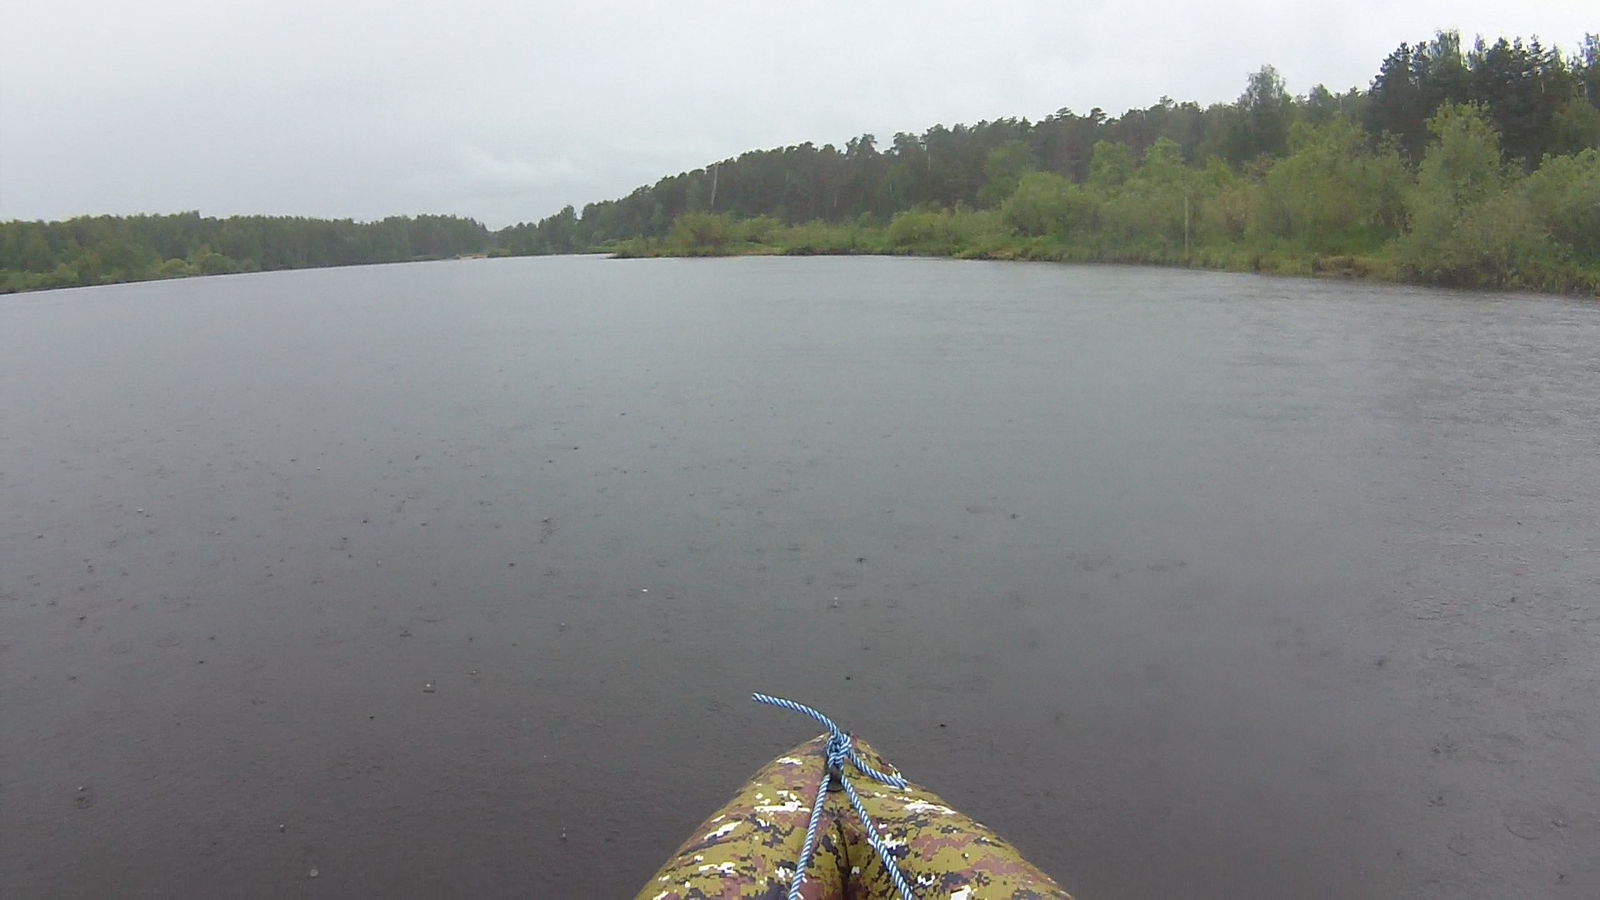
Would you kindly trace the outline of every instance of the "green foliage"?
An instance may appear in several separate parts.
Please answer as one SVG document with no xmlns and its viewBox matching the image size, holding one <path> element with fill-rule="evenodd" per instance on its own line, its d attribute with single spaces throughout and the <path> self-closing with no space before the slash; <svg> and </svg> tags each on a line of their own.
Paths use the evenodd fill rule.
<svg viewBox="0 0 1600 900">
<path fill-rule="evenodd" d="M 943 256 L 970 257 L 986 256 L 1006 243 L 1006 237 L 997 215 L 991 212 L 976 212 L 964 209 L 938 211 L 928 210 L 914 210 L 895 215 L 887 229 L 888 244 L 896 252 Z"/>
<path fill-rule="evenodd" d="M 665 250 L 680 255 L 723 255 L 738 249 L 748 250 L 750 245 L 764 245 L 783 224 L 773 217 L 759 217 L 741 220 L 728 213 L 686 213 L 676 220 L 663 243 Z"/>
<path fill-rule="evenodd" d="M 820 220 L 804 223 L 779 230 L 770 237 L 771 245 L 785 253 L 797 255 L 880 253 L 889 252 L 883 228 L 863 214 L 863 219 L 856 222 L 836 225 Z"/>
<path fill-rule="evenodd" d="M 1010 198 L 1002 205 L 1000 213 L 1002 224 L 1014 233 L 1029 237 L 1055 236 L 1063 238 L 1093 225 L 1097 216 L 1098 200 L 1069 180 L 1053 173 L 1033 172 L 1024 176 Z"/>
<path fill-rule="evenodd" d="M 1272 66 L 1250 74 L 1236 102 L 1205 107 L 1164 98 L 1152 106 L 1112 116 L 1097 108 L 1081 115 L 1065 108 L 1036 122 L 1008 118 L 896 135 L 882 146 L 868 133 L 840 147 L 808 143 L 747 153 L 718 163 L 717 210 L 740 220 L 769 216 L 783 223 L 783 236 L 754 241 L 683 238 L 674 244 L 669 235 L 680 216 L 707 211 L 713 166 L 669 176 L 620 198 L 500 232 L 497 243 L 515 253 L 571 252 L 606 246 L 626 253 L 663 251 L 669 245 L 709 252 L 769 252 L 807 227 L 807 246 L 862 252 L 862 241 L 926 253 L 960 245 L 960 252 L 1023 253 L 1019 249 L 959 243 L 937 211 L 970 206 L 998 212 L 994 227 L 1027 243 L 1026 255 L 1064 253 L 1075 258 L 1159 259 L 1191 247 L 1195 259 L 1311 270 L 1306 254 L 1381 254 L 1406 227 L 1410 174 L 1433 138 L 1427 124 L 1445 104 L 1477 103 L 1500 135 L 1502 156 L 1531 168 L 1545 154 L 1569 154 L 1594 145 L 1600 134 L 1600 36 L 1591 36 L 1572 58 L 1515 38 L 1465 47 L 1458 32 L 1444 31 L 1416 45 L 1403 45 L 1383 61 L 1370 89 L 1335 92 L 1320 84 L 1296 99 Z M 1077 195 L 1048 180 L 1029 181 L 1034 170 L 1077 185 Z M 897 225 L 898 245 L 879 224 L 918 210 Z M 1364 129 L 1365 151 L 1351 143 Z"/>
<path fill-rule="evenodd" d="M 523 223 L 503 229 L 497 236 L 499 245 L 514 255 L 537 255 L 579 252 L 587 246 L 579 236 L 580 227 L 577 213 L 573 206 L 567 205 L 557 213 L 533 224 Z M 667 227 L 658 205 L 647 233 L 653 236 L 664 234 Z"/>
<path fill-rule="evenodd" d="M 1262 190 L 1260 184 L 1239 176 L 1214 157 L 1199 179 L 1194 205 L 1199 209 L 1193 214 L 1195 221 L 1195 232 L 1202 244 L 1233 244 L 1244 240 L 1256 206 L 1260 204 Z"/>
<path fill-rule="evenodd" d="M 979 204 L 985 207 L 997 206 L 1011 196 L 1024 176 L 1035 169 L 1035 161 L 1032 147 L 1021 141 L 1012 141 L 989 152 L 985 165 L 985 183 L 978 193 L 977 198 Z"/>
<path fill-rule="evenodd" d="M 196 212 L 164 216 L 82 217 L 60 222 L 0 222 L 0 289 L 9 291 L 248 271 L 400 261 L 484 252 L 492 238 L 477 221 L 450 216 L 395 217 L 372 223 L 281 217 L 203 218 Z"/>
<path fill-rule="evenodd" d="M 1103 192 L 1114 192 L 1128 181 L 1134 169 L 1134 164 L 1131 150 L 1127 144 L 1101 141 L 1095 144 L 1089 170 L 1088 184 L 1093 189 Z"/>
<path fill-rule="evenodd" d="M 1539 41 L 1501 38 L 1490 44 L 1480 38 L 1464 53 L 1459 33 L 1446 30 L 1427 43 L 1403 44 L 1385 60 L 1373 84 L 1365 106 L 1364 123 L 1371 135 L 1393 137 L 1407 161 L 1420 161 L 1432 137 L 1426 122 L 1447 104 L 1477 104 L 1500 135 L 1503 158 L 1531 171 L 1545 155 L 1574 152 L 1593 145 L 1588 119 L 1572 106 L 1574 101 L 1600 107 L 1600 69 L 1594 65 L 1600 54 L 1600 38 L 1588 35 L 1582 48 L 1570 59 L 1554 48 L 1544 48 Z"/>
<path fill-rule="evenodd" d="M 676 220 L 667 239 L 668 245 L 687 249 L 703 249 L 713 252 L 721 251 L 734 238 L 739 226 L 730 214 L 687 213 Z"/>
<path fill-rule="evenodd" d="M 156 270 L 155 277 L 162 278 L 170 278 L 189 277 L 200 273 L 197 267 L 186 260 L 173 258 L 165 261 Z"/>
<path fill-rule="evenodd" d="M 1539 170 L 1527 179 L 1525 191 L 1530 205 L 1551 237 L 1583 264 L 1592 265 L 1600 264 L 1600 150 L 1590 149 L 1576 156 L 1547 158 Z"/>
<path fill-rule="evenodd" d="M 1421 281 L 1466 287 L 1527 287 L 1549 283 L 1543 276 L 1558 262 L 1552 245 L 1539 225 L 1538 218 L 1524 195 L 1513 191 L 1501 191 L 1466 206 L 1420 217 L 1417 230 L 1406 236 L 1397 247 L 1397 261 L 1405 272 Z"/>
<path fill-rule="evenodd" d="M 1318 84 L 1300 101 L 1301 113 L 1300 121 L 1310 125 L 1319 126 L 1328 124 L 1337 116 L 1348 115 L 1342 108 L 1343 98 L 1335 95 L 1324 85 Z"/>
<path fill-rule="evenodd" d="M 1365 125 L 1373 136 L 1388 135 L 1395 141 L 1402 154 L 1410 161 L 1420 160 L 1429 141 L 1427 121 L 1443 103 L 1468 101 L 1468 74 L 1458 31 L 1440 31 L 1432 41 L 1420 42 L 1414 46 L 1404 43 L 1384 60 L 1369 92 Z"/>
<path fill-rule="evenodd" d="M 1436 140 L 1426 151 L 1409 201 L 1411 230 L 1397 241 L 1395 257 L 1403 272 L 1421 280 L 1460 286 L 1526 286 L 1550 283 L 1560 260 L 1524 185 L 1502 168 L 1498 136 L 1481 107 L 1445 104 L 1429 123 Z"/>
<path fill-rule="evenodd" d="M 1295 107 L 1281 76 L 1274 67 L 1267 65 L 1249 77 L 1246 89 L 1235 104 L 1237 114 L 1228 118 L 1229 129 L 1225 139 L 1225 158 L 1237 165 L 1263 156 L 1276 156 L 1282 154 L 1287 142 L 1290 128 L 1295 118 Z"/>
<path fill-rule="evenodd" d="M 1581 96 L 1574 96 L 1556 115 L 1552 126 L 1554 133 L 1553 146 L 1550 151 L 1551 155 L 1567 155 L 1579 153 L 1584 150 L 1600 148 L 1600 109 Z"/>
<path fill-rule="evenodd" d="M 1141 258 L 1153 253 L 1162 254 L 1183 248 L 1186 202 L 1192 202 L 1194 171 L 1183 165 L 1178 144 L 1162 137 L 1150 146 L 1139 165 L 1125 174 L 1123 153 L 1108 147 L 1104 155 L 1105 167 L 1096 171 L 1105 177 L 1090 176 L 1090 189 L 1100 195 L 1097 207 L 1098 241 L 1105 256 L 1122 259 L 1126 254 L 1121 247 Z M 1098 147 L 1096 163 L 1102 162 Z"/>
<path fill-rule="evenodd" d="M 953 226 L 954 214 L 950 212 L 926 211 L 908 211 L 897 215 L 892 219 L 888 228 L 888 238 L 892 246 L 905 251 L 944 255 L 953 255 L 958 245 L 958 236 Z"/>
<path fill-rule="evenodd" d="M 1350 119 L 1338 113 L 1321 124 L 1297 123 L 1289 135 L 1286 156 L 1237 172 L 1217 158 L 1201 166 L 1184 165 L 1180 143 L 1157 137 L 1138 160 L 1127 144 L 1098 143 L 1085 185 L 1053 172 L 1027 172 L 996 211 L 927 206 L 897 213 L 885 227 L 870 213 L 839 224 L 817 219 L 801 225 L 701 213 L 684 214 L 664 241 L 622 244 L 622 255 L 762 253 L 905 253 L 967 257 L 1174 263 L 1333 277 L 1386 277 L 1465 286 L 1535 287 L 1552 290 L 1600 291 L 1600 151 L 1550 158 L 1530 177 L 1502 164 L 1498 133 L 1480 106 L 1444 104 L 1430 124 L 1434 140 L 1414 175 L 1393 143 L 1374 145 Z"/>
<path fill-rule="evenodd" d="M 1417 199 L 1422 204 L 1432 203 L 1443 208 L 1458 209 L 1481 201 L 1499 188 L 1503 179 L 1499 150 L 1499 139 L 1480 106 L 1445 104 L 1429 122 L 1429 129 L 1436 139 L 1429 149 L 1418 172 Z"/>
<path fill-rule="evenodd" d="M 1537 38 L 1525 45 L 1521 40 L 1502 38 L 1490 45 L 1479 39 L 1468 57 L 1468 100 L 1481 106 L 1500 137 L 1505 160 L 1520 162 L 1527 170 L 1536 167 L 1543 156 L 1554 149 L 1558 139 L 1558 118 L 1574 95 L 1575 83 L 1564 58 L 1554 49 L 1543 48 Z"/>
<path fill-rule="evenodd" d="M 1257 204 L 1250 210 L 1250 226 L 1256 234 L 1289 240 L 1316 252 L 1347 252 L 1355 247 L 1370 252 L 1398 234 L 1404 216 L 1403 195 L 1408 179 L 1397 152 L 1391 148 L 1369 153 L 1365 135 L 1343 116 L 1337 116 L 1321 127 L 1298 122 L 1290 135 L 1291 154 L 1273 166 L 1264 179 Z"/>
</svg>

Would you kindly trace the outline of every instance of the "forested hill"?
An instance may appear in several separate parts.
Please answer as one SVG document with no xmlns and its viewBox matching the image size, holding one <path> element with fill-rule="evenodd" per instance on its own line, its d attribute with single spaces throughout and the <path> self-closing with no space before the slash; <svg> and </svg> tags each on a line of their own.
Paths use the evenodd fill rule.
<svg viewBox="0 0 1600 900">
<path fill-rule="evenodd" d="M 1454 32 L 1441 32 L 1430 40 L 1402 45 L 1384 60 L 1368 87 L 1337 93 L 1321 86 L 1295 97 L 1270 65 L 1250 76 L 1237 102 L 1204 106 L 1167 100 L 1117 116 L 1061 110 L 1039 121 L 1004 119 L 897 134 L 885 144 L 869 133 L 838 146 L 805 144 L 748 153 L 639 188 L 628 195 L 491 232 L 476 220 L 447 216 L 395 217 L 376 222 L 252 216 L 219 219 L 186 214 L 0 223 L 0 291 L 243 271 L 386 262 L 476 254 L 521 255 L 612 250 L 626 255 L 721 252 L 903 252 L 979 256 L 1146 261 L 1297 271 L 1332 253 L 1365 258 L 1342 264 L 1354 271 L 1432 282 L 1600 290 L 1600 35 L 1589 35 L 1573 54 L 1521 39 L 1478 40 L 1468 49 Z"/>
<path fill-rule="evenodd" d="M 668 177 L 619 199 L 565 209 L 541 221 L 516 225 L 497 234 L 498 244 L 516 254 L 570 252 L 629 238 L 663 237 L 683 212 L 716 211 L 743 218 L 769 216 L 786 223 L 855 221 L 865 214 L 880 221 L 914 208 L 993 207 L 1003 201 L 1024 171 L 1052 172 L 1080 185 L 1089 180 L 1096 144 L 1123 145 L 1136 162 L 1161 138 L 1173 142 L 1183 162 L 1196 167 L 1214 159 L 1241 173 L 1261 175 L 1273 159 L 1287 156 L 1294 124 L 1322 125 L 1343 117 L 1363 129 L 1370 147 L 1391 141 L 1407 164 L 1416 167 L 1430 140 L 1428 122 L 1445 103 L 1480 105 L 1498 134 L 1504 160 L 1524 169 L 1534 169 L 1545 155 L 1567 155 L 1600 145 L 1600 35 L 1592 35 L 1570 56 L 1533 40 L 1504 39 L 1465 48 L 1458 34 L 1443 31 L 1430 40 L 1400 46 L 1384 60 L 1369 88 L 1336 93 L 1321 85 L 1294 97 L 1271 65 L 1253 74 L 1236 103 L 1204 106 L 1167 100 L 1111 118 L 1098 108 L 1081 115 L 1065 108 L 1039 121 L 1004 119 L 897 134 L 884 146 L 871 133 L 851 140 L 842 148 L 809 144 L 750 152 L 705 168 Z"/>
</svg>

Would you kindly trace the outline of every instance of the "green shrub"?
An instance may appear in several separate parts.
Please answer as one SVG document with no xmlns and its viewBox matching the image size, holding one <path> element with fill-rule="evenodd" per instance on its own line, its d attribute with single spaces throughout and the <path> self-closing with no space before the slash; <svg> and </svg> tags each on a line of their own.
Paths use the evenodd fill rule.
<svg viewBox="0 0 1600 900">
<path fill-rule="evenodd" d="M 948 215 L 936 212 L 913 210 L 897 214 L 891 220 L 888 230 L 889 242 L 896 248 L 929 252 L 954 249 L 947 221 Z"/>
<path fill-rule="evenodd" d="M 1053 173 L 1033 172 L 1022 177 L 1014 193 L 1001 207 L 1000 218 L 1005 227 L 1019 235 L 1034 237 L 1050 235 L 1065 237 L 1081 229 L 1092 227 L 1096 219 L 1098 204 L 1095 198 L 1067 179 Z"/>
<path fill-rule="evenodd" d="M 1530 202 L 1553 239 L 1566 247 L 1580 262 L 1600 265 L 1600 151 L 1590 149 L 1574 156 L 1545 158 L 1540 168 L 1526 180 L 1524 189 Z"/>
<path fill-rule="evenodd" d="M 165 261 L 156 271 L 156 277 L 165 278 L 187 277 L 197 274 L 196 268 L 184 259 L 173 258 Z"/>
<path fill-rule="evenodd" d="M 731 214 L 695 212 L 681 214 L 674 222 L 665 240 L 669 246 L 686 251 L 717 252 L 736 237 L 738 228 Z"/>
<path fill-rule="evenodd" d="M 967 257 L 990 255 L 1007 243 L 1007 235 L 995 212 L 975 212 L 965 208 L 942 211 L 914 210 L 897 214 L 890 222 L 887 235 L 891 247 L 900 252 Z"/>
<path fill-rule="evenodd" d="M 1274 163 L 1263 180 L 1259 202 L 1251 209 L 1250 228 L 1253 233 L 1294 241 L 1311 250 L 1336 252 L 1353 248 L 1372 249 L 1396 235 L 1404 218 L 1403 194 L 1408 178 L 1397 152 L 1388 147 L 1370 153 L 1363 133 L 1342 116 L 1318 128 L 1298 122 L 1291 131 L 1291 155 Z"/>
<path fill-rule="evenodd" d="M 1035 168 L 1034 154 L 1030 146 L 1023 141 L 1011 141 L 989 152 L 984 168 L 985 183 L 978 193 L 977 200 L 980 206 L 987 208 L 998 206 L 1014 193 L 1022 179 Z"/>
</svg>

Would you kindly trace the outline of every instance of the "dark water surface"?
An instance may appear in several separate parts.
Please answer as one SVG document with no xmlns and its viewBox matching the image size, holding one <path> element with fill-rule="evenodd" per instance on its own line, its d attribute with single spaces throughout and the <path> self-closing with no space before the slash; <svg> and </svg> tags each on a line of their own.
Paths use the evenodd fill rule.
<svg viewBox="0 0 1600 900">
<path fill-rule="evenodd" d="M 748 702 L 757 689 L 820 705 L 918 780 L 1005 835 L 1081 897 L 1600 897 L 1600 308 L 1593 303 L 1155 270 L 883 259 L 644 261 L 556 258 L 307 271 L 65 291 L 0 299 L 5 544 L 0 609 L 0 890 L 4 896 L 630 896 L 698 822 L 765 761 L 814 732 L 802 719 Z"/>
</svg>

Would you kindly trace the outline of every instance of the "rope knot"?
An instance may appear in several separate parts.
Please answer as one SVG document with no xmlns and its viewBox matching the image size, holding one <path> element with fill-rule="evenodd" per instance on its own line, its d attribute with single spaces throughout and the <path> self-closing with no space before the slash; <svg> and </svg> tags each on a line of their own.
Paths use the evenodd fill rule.
<svg viewBox="0 0 1600 900">
<path fill-rule="evenodd" d="M 850 759 L 854 750 L 852 741 L 849 735 L 835 730 L 826 743 L 826 770 L 835 777 L 842 778 L 844 775 L 844 764 Z"/>
<path fill-rule="evenodd" d="M 827 729 L 829 736 L 825 746 L 825 760 L 824 769 L 812 810 L 805 839 L 788 894 L 789 900 L 800 900 L 801 887 L 811 863 L 816 845 L 816 835 L 825 798 L 834 780 L 845 793 L 865 828 L 868 841 L 878 855 L 902 900 L 916 900 L 909 885 L 899 870 L 895 856 L 883 842 L 846 773 L 845 766 L 847 761 L 861 774 L 875 781 L 900 789 L 908 785 L 900 775 L 880 772 L 864 761 L 855 750 L 852 738 L 821 712 L 799 703 L 755 692 L 752 697 L 755 702 L 801 713 L 810 717 Z"/>
</svg>

